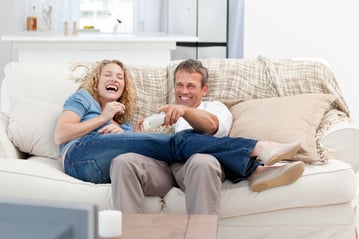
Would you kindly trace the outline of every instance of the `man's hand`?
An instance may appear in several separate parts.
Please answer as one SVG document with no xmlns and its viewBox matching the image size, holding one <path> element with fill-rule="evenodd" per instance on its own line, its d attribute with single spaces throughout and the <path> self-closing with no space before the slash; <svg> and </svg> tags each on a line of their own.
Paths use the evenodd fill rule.
<svg viewBox="0 0 359 239">
<path fill-rule="evenodd" d="M 176 123 L 180 117 L 184 117 L 185 113 L 185 112 L 188 107 L 183 105 L 174 105 L 169 104 L 159 107 L 158 110 L 160 112 L 165 112 L 166 114 L 165 121 L 164 125 L 171 125 Z"/>
<path fill-rule="evenodd" d="M 139 120 L 136 124 L 134 128 L 134 132 L 157 132 L 157 129 L 152 129 L 152 130 L 150 129 L 144 130 L 143 123 L 144 119 L 140 119 L 142 120 Z"/>
<path fill-rule="evenodd" d="M 134 132 L 142 132 L 143 130 L 142 131 L 143 126 L 142 128 L 143 120 L 145 119 L 140 119 L 142 120 L 139 120 L 136 124 L 134 128 Z"/>
<path fill-rule="evenodd" d="M 166 114 L 163 126 L 168 126 L 172 125 L 176 123 L 180 117 L 184 117 L 185 112 L 188 107 L 183 105 L 177 105 L 165 104 L 167 105 L 160 106 L 158 109 L 158 113 L 163 112 Z M 143 131 L 143 123 L 144 119 L 142 119 L 137 122 L 137 123 L 134 130 L 135 132 L 139 132 Z M 151 130 L 147 132 L 152 132 Z"/>
<path fill-rule="evenodd" d="M 191 107 L 184 105 L 172 105 L 168 104 L 158 108 L 158 111 L 162 111 L 166 113 L 165 124 L 163 125 L 171 125 L 177 122 L 180 117 L 183 117 L 191 126 L 194 129 L 201 133 L 214 134 L 218 131 L 219 124 L 217 116 L 207 111 L 193 107 Z"/>
</svg>

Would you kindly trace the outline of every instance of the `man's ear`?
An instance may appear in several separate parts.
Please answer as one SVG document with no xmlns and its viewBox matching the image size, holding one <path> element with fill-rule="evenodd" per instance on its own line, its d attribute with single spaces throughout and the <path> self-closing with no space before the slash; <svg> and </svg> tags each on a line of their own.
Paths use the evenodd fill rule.
<svg viewBox="0 0 359 239">
<path fill-rule="evenodd" d="M 203 96 L 207 95 L 209 87 L 208 88 L 208 84 L 206 84 L 202 89 L 202 96 Z"/>
</svg>

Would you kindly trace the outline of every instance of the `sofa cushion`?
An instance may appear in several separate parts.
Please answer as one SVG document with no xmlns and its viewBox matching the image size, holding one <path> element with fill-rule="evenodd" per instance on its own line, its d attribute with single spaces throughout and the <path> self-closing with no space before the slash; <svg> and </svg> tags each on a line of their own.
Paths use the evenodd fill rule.
<svg viewBox="0 0 359 239">
<path fill-rule="evenodd" d="M 317 155 L 316 132 L 325 112 L 329 110 L 332 102 L 335 100 L 335 96 L 328 94 L 299 94 L 301 95 L 250 100 L 239 103 L 230 108 L 231 113 L 232 112 L 234 119 L 230 135 L 232 137 L 243 137 L 261 140 L 268 140 L 286 143 L 292 142 L 298 140 L 301 142 L 301 148 L 299 152 L 294 158 L 296 160 L 301 160 L 305 162 L 312 163 L 321 160 L 319 155 Z"/>
<path fill-rule="evenodd" d="M 19 62 L 10 62 L 5 69 L 5 77 L 2 82 L 1 91 L 1 111 L 8 117 L 12 109 L 11 108 L 19 101 L 26 99 L 34 99 L 53 103 L 62 104 L 68 96 L 72 94 L 77 89 L 79 84 L 73 80 L 74 77 L 71 72 L 71 64 L 45 63 L 37 64 L 39 63 Z"/>
<path fill-rule="evenodd" d="M 333 159 L 326 164 L 320 165 L 310 164 L 306 165 L 303 175 L 295 182 L 289 185 L 274 188 L 258 193 L 252 191 L 249 186 L 248 180 L 244 180 L 234 184 L 227 180 L 222 185 L 220 212 L 219 214 L 220 218 L 225 218 L 239 216 L 252 215 L 259 213 L 270 212 L 283 209 L 294 208 L 308 208 L 326 205 L 340 204 L 350 202 L 355 196 L 357 185 L 355 175 L 350 165 L 339 160 Z M 167 194 L 164 198 L 164 204 L 163 211 L 166 213 L 186 213 L 185 193 L 179 189 L 174 187 Z"/>
<path fill-rule="evenodd" d="M 62 105 L 33 99 L 26 99 L 17 102 L 12 108 L 9 117 L 9 123 L 7 131 L 8 137 L 19 150 L 25 153 L 56 159 L 58 159 L 60 154 L 60 148 L 54 142 L 54 131 L 57 119 L 62 111 Z"/>
<path fill-rule="evenodd" d="M 109 209 L 113 209 L 113 204 L 111 194 L 111 184 L 95 184 L 79 180 L 64 173 L 59 160 L 52 160 L 44 157 L 32 156 L 26 160 L 10 159 L 6 159 L 0 158 L 0 186 L 0 198 L 16 198 L 39 199 L 59 201 L 69 201 L 96 204 L 99 210 Z M 162 208 L 162 199 L 157 196 L 146 196 L 144 206 L 145 212 L 152 213 L 160 213 Z"/>
</svg>

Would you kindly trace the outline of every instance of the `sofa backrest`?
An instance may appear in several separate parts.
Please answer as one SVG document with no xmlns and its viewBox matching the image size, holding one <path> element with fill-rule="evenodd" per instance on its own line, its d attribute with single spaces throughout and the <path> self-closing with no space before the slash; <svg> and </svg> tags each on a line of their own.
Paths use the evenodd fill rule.
<svg viewBox="0 0 359 239">
<path fill-rule="evenodd" d="M 291 60 L 287 59 L 273 60 L 262 57 L 255 59 L 201 59 L 202 63 L 209 69 L 209 92 L 204 100 L 223 99 L 229 99 L 244 100 L 266 98 L 307 93 L 322 93 L 335 95 L 338 99 L 338 108 L 349 115 L 349 110 L 344 100 L 340 89 L 330 68 L 325 64 L 319 61 L 309 60 Z M 13 62 L 5 67 L 5 77 L 2 83 L 1 92 L 1 110 L 7 117 L 16 102 L 21 101 L 37 100 L 62 105 L 65 99 L 77 89 L 79 84 L 75 82 L 76 78 L 82 77 L 93 67 L 94 63 L 45 64 Z M 163 68 L 140 66 L 127 66 L 131 74 L 137 93 L 137 110 L 132 123 L 137 122 L 137 120 L 156 112 L 158 106 L 168 103 L 175 103 L 173 88 L 173 73 L 175 68 L 180 61 L 171 61 L 167 68 Z"/>
<path fill-rule="evenodd" d="M 333 94 L 338 98 L 336 107 L 342 111 L 349 115 L 349 110 L 343 97 L 341 90 L 329 65 L 322 59 L 309 58 L 305 59 L 271 59 L 261 56 L 254 59 L 200 59 L 204 66 L 208 68 L 209 74 L 209 91 L 206 97 L 204 97 L 205 100 L 222 99 L 232 99 L 245 100 L 287 96 L 308 93 L 312 93 Z M 168 65 L 169 93 L 169 102 L 173 103 L 175 100 L 173 92 L 173 81 L 174 77 L 173 73 L 180 60 L 173 61 Z"/>
<path fill-rule="evenodd" d="M 259 140 L 270 140 L 282 142 L 290 142 L 297 140 L 301 140 L 301 150 L 294 158 L 310 163 L 324 163 L 332 156 L 329 150 L 322 145 L 322 136 L 332 124 L 349 120 L 349 110 L 344 100 L 340 89 L 331 68 L 324 60 L 311 58 L 303 59 L 270 59 L 260 56 L 255 59 L 201 59 L 202 64 L 207 67 L 209 72 L 209 90 L 204 100 L 221 100 L 229 107 L 234 119 L 229 136 L 252 138 Z M 173 90 L 174 77 L 173 72 L 180 61 L 173 61 L 168 65 L 169 91 L 169 102 L 174 104 L 175 100 Z"/>
<path fill-rule="evenodd" d="M 62 110 L 64 101 L 79 88 L 79 84 L 76 80 L 83 77 L 94 67 L 95 63 L 91 62 L 53 63 L 50 64 L 22 62 L 11 62 L 5 68 L 5 77 L 2 82 L 1 89 L 1 98 L 0 105 L 2 114 L 9 119 L 7 129 L 7 135 L 12 142 L 20 151 L 35 155 L 53 158 L 58 158 L 60 153 L 59 148 L 54 142 L 53 137 L 53 133 L 56 122 Z M 156 112 L 158 106 L 168 103 L 167 69 L 163 68 L 139 66 L 127 66 L 131 75 L 137 93 L 136 102 L 136 111 L 133 119 L 131 123 L 135 123 L 139 119 L 152 114 Z"/>
<path fill-rule="evenodd" d="M 60 63 L 44 64 L 34 63 L 12 62 L 7 65 L 5 69 L 5 77 L 2 83 L 1 92 L 1 111 L 8 117 L 15 104 L 19 102 L 35 100 L 57 104 L 62 106 L 66 98 L 70 95 L 75 92 L 79 85 L 76 80 L 86 75 L 93 67 L 94 63 L 90 62 L 80 63 Z M 130 72 L 137 93 L 136 102 L 137 110 L 133 119 L 133 123 L 142 118 L 156 112 L 158 106 L 168 103 L 167 72 L 165 68 L 138 66 L 127 66 Z"/>
<path fill-rule="evenodd" d="M 327 94 L 335 96 L 334 102 L 326 97 L 320 97 L 320 106 L 302 107 L 303 115 L 286 115 L 289 121 L 300 118 L 304 124 L 313 119 L 308 112 L 316 115 L 316 123 L 308 129 L 300 128 L 298 132 L 311 132 L 305 134 L 307 145 L 310 150 L 304 148 L 305 158 L 309 155 L 306 151 L 310 151 L 310 160 L 316 161 L 315 153 L 322 154 L 318 132 L 324 133 L 324 130 L 318 130 L 323 114 L 332 109 L 342 113 L 344 117 L 349 116 L 349 111 L 342 96 L 340 89 L 330 68 L 325 64 L 319 61 L 307 60 L 273 60 L 262 57 L 255 59 L 205 59 L 201 60 L 209 71 L 209 94 L 203 99 L 208 100 L 219 99 L 227 103 L 260 99 L 269 99 L 275 97 L 293 96 L 306 93 Z M 12 62 L 5 67 L 5 76 L 1 88 L 1 111 L 8 119 L 7 133 L 8 137 L 19 150 L 26 153 L 53 158 L 59 158 L 59 147 L 54 144 L 53 137 L 54 128 L 65 99 L 77 89 L 79 85 L 75 80 L 85 76 L 95 63 L 60 63 L 52 64 Z M 136 104 L 137 110 L 131 123 L 135 124 L 139 119 L 155 113 L 159 106 L 168 103 L 174 103 L 173 84 L 173 72 L 179 61 L 173 61 L 165 68 L 138 66 L 127 66 L 135 86 L 137 95 Z M 275 107 L 271 106 L 273 118 L 267 120 L 268 114 L 264 114 L 255 121 L 254 116 L 248 115 L 244 117 L 234 114 L 234 120 L 249 119 L 244 125 L 242 121 L 233 125 L 231 136 L 250 137 L 242 134 L 244 128 L 250 129 L 249 124 L 253 126 L 253 133 L 258 127 L 258 123 L 269 122 L 278 122 L 284 118 L 281 113 L 275 113 Z M 296 132 L 290 132 L 296 128 L 290 125 L 284 131 L 286 138 L 278 138 L 279 133 L 270 136 L 275 138 L 267 138 L 268 134 L 255 133 L 252 138 L 267 140 L 289 140 L 297 139 Z M 237 108 L 231 112 L 243 112 Z M 305 114 L 310 118 L 301 117 Z M 307 96 L 305 102 L 309 102 Z M 255 109 L 257 103 L 253 103 Z M 273 130 L 269 129 L 271 135 Z M 264 125 L 264 129 L 269 128 Z"/>
<path fill-rule="evenodd" d="M 131 75 L 132 80 L 136 89 L 136 109 L 135 114 L 131 123 L 134 125 L 138 120 L 150 115 L 157 113 L 157 108 L 162 105 L 167 104 L 169 100 L 167 73 L 166 68 L 162 68 L 142 66 L 127 66 L 128 69 Z"/>
</svg>

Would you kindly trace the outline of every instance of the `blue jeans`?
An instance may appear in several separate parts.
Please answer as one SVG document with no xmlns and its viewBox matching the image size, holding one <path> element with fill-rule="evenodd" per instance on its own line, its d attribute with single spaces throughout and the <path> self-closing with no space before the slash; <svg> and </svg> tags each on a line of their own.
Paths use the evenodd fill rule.
<svg viewBox="0 0 359 239">
<path fill-rule="evenodd" d="M 66 154 L 64 164 L 66 174 L 82 180 L 97 183 L 111 183 L 109 174 L 110 166 L 112 159 L 121 154 L 131 152 L 140 154 L 160 160 L 168 162 L 184 162 L 194 154 L 199 153 L 210 154 L 217 158 L 224 168 L 229 171 L 233 182 L 248 178 L 255 170 L 260 165 L 250 156 L 258 140 L 242 138 L 237 138 L 225 137 L 219 138 L 209 135 L 198 133 L 193 130 L 185 130 L 174 134 L 142 133 L 127 132 L 120 134 L 104 134 L 92 133 L 83 137 L 71 145 Z"/>
</svg>

